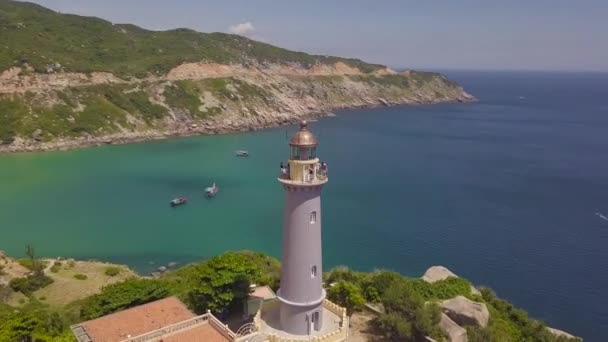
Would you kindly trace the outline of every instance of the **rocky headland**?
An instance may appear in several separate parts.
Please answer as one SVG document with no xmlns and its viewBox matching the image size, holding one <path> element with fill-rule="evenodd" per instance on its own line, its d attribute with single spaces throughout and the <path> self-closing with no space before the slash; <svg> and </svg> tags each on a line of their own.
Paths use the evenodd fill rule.
<svg viewBox="0 0 608 342">
<path fill-rule="evenodd" d="M 163 77 L 123 80 L 111 74 L 81 74 L 75 73 L 21 76 L 22 69 L 14 68 L 0 74 L 0 109 L 17 111 L 18 128 L 12 137 L 6 137 L 0 147 L 0 152 L 37 151 L 73 148 L 189 135 L 222 133 L 254 130 L 293 123 L 305 119 L 321 117 L 341 108 L 468 102 L 475 100 L 459 86 L 441 74 L 411 71 L 397 73 L 387 68 L 372 74 L 364 74 L 341 63 L 325 68 L 286 67 L 277 65 L 250 67 L 200 63 L 179 65 Z"/>
<path fill-rule="evenodd" d="M 475 100 L 460 86 L 439 73 L 412 71 L 397 72 L 385 66 L 348 58 L 314 55 L 284 49 L 238 36 L 220 33 L 201 33 L 186 29 L 163 31 L 149 31 L 133 25 L 111 23 L 101 19 L 58 13 L 34 4 L 7 0 L 0 2 L 0 40 L 3 44 L 0 56 L 0 152 L 37 151 L 73 148 L 177 136 L 245 131 L 293 123 L 303 119 L 320 117 L 342 108 L 468 102 Z"/>
</svg>

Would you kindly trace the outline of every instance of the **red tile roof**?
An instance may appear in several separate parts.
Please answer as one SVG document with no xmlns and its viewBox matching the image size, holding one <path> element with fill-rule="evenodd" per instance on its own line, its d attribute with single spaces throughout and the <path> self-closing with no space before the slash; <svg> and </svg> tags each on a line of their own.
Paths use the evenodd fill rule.
<svg viewBox="0 0 608 342">
<path fill-rule="evenodd" d="M 151 331 L 195 317 L 180 300 L 175 297 L 171 297 L 153 302 L 115 313 L 82 323 L 82 325 L 93 342 L 117 342 L 128 338 L 137 336 Z"/>
<path fill-rule="evenodd" d="M 206 323 L 178 333 L 174 335 L 170 335 L 159 340 L 159 342 L 228 342 L 230 341 L 218 332 L 214 327 L 207 323 Z"/>
</svg>

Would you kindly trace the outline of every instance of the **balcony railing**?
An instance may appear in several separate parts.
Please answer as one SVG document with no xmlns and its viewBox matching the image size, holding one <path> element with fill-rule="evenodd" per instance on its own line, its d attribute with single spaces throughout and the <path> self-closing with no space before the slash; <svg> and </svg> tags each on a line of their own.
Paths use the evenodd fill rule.
<svg viewBox="0 0 608 342">
<path fill-rule="evenodd" d="M 288 167 L 281 169 L 279 175 L 279 179 L 285 180 L 293 182 L 311 183 L 322 182 L 326 181 L 328 177 L 327 164 L 318 163 L 313 165 L 312 173 L 310 173 L 311 170 L 305 166 L 301 174 L 302 179 L 295 179 L 291 178 L 291 173 Z M 296 177 L 299 178 L 300 176 Z"/>
</svg>

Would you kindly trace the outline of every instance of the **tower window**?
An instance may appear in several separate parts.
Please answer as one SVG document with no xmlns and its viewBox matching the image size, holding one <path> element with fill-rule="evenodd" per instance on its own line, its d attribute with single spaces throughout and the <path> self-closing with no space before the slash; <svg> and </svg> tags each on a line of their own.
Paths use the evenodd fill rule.
<svg viewBox="0 0 608 342">
<path fill-rule="evenodd" d="M 311 271 L 311 277 L 313 278 L 317 276 L 317 266 L 312 266 Z"/>
<path fill-rule="evenodd" d="M 310 217 L 310 224 L 315 224 L 317 220 L 317 215 L 316 211 L 312 211 L 314 212 L 311 212 Z"/>
</svg>

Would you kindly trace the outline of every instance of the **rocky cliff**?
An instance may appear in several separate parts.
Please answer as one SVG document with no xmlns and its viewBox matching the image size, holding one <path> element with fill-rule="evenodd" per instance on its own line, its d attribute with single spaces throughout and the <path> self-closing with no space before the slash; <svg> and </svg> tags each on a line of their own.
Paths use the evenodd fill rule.
<svg viewBox="0 0 608 342">
<path fill-rule="evenodd" d="M 218 33 L 206 34 L 183 29 L 163 32 L 148 31 L 131 25 L 116 25 L 99 19 L 60 14 L 36 5 L 5 0 L 0 0 L 0 41 L 7 43 L 0 52 L 0 152 L 48 150 L 158 138 L 176 135 L 210 134 L 258 129 L 324 115 L 336 109 L 366 106 L 463 102 L 474 100 L 461 87 L 441 74 L 415 71 L 396 72 L 386 67 L 357 60 L 326 56 L 317 56 L 283 49 L 237 36 Z"/>
<path fill-rule="evenodd" d="M 163 77 L 124 80 L 108 73 L 95 73 L 91 74 L 67 73 L 41 75 L 37 74 L 23 76 L 21 70 L 14 68 L 0 74 L 0 140 L 0 151 L 28 151 L 66 148 L 164 137 L 174 135 L 205 134 L 251 130 L 294 122 L 306 118 L 321 116 L 339 108 L 405 104 L 424 104 L 473 100 L 461 87 L 440 74 L 412 71 L 397 73 L 386 70 L 367 75 L 343 65 L 313 69 L 272 65 L 262 68 L 200 63 L 179 65 Z"/>
</svg>

